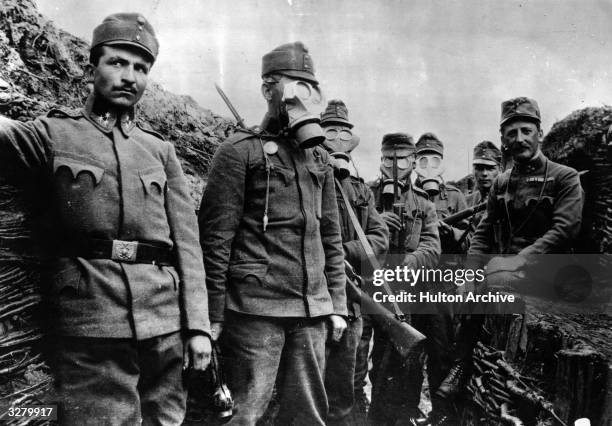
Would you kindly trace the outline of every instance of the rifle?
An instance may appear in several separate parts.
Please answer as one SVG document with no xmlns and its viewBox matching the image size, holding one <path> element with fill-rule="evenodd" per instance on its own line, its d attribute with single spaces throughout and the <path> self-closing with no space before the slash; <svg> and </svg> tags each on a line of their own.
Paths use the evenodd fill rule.
<svg viewBox="0 0 612 426">
<path fill-rule="evenodd" d="M 486 201 L 472 207 L 462 210 L 447 217 L 441 220 L 448 225 L 452 225 L 464 219 L 474 215 L 484 210 L 486 210 L 487 206 L 487 202 Z"/>
<path fill-rule="evenodd" d="M 345 270 L 347 277 L 347 297 L 352 301 L 359 302 L 372 316 L 372 318 L 387 335 L 394 348 L 399 354 L 403 358 L 407 359 L 411 354 L 420 344 L 424 343 L 425 336 L 405 321 L 401 320 L 382 305 L 373 301 L 371 297 L 360 289 L 354 282 L 361 282 L 362 278 L 356 274 L 349 262 L 345 260 Z"/>
<path fill-rule="evenodd" d="M 215 83 L 215 88 L 234 116 L 237 122 L 238 126 L 244 129 L 246 128 L 244 121 L 239 114 L 229 99 L 221 88 Z"/>
<path fill-rule="evenodd" d="M 426 337 L 406 321 L 406 317 L 395 301 L 391 303 L 393 312 L 374 301 L 347 279 L 347 292 L 352 300 L 359 302 L 372 313 L 372 318 L 389 336 L 394 347 L 402 357 L 408 358 L 411 354 L 420 352 L 425 341 Z M 360 242 L 366 254 L 368 262 L 373 270 L 382 269 L 355 214 L 347 196 L 340 183 L 336 178 L 335 183 L 338 193 L 340 194 Z M 351 265 L 345 261 L 345 270 L 348 277 L 360 281 L 361 279 L 354 271 Z M 393 293 L 387 282 L 383 281 L 382 287 L 387 295 L 392 295 Z"/>
</svg>

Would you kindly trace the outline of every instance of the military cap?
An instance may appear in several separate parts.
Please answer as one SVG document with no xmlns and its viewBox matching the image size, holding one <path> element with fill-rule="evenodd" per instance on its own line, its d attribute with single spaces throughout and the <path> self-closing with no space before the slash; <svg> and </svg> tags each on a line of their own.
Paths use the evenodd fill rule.
<svg viewBox="0 0 612 426">
<path fill-rule="evenodd" d="M 438 139 L 436 135 L 428 132 L 421 135 L 416 144 L 416 149 L 417 155 L 426 152 L 433 152 L 437 153 L 441 156 L 443 156 L 444 147 L 442 142 Z"/>
<path fill-rule="evenodd" d="M 381 150 L 389 149 L 393 149 L 397 150 L 404 149 L 411 151 L 415 151 L 415 147 L 412 136 L 405 133 L 392 133 L 383 135 Z"/>
<path fill-rule="evenodd" d="M 143 51 L 155 61 L 158 53 L 159 45 L 152 26 L 143 16 L 137 13 L 116 13 L 105 18 L 101 24 L 94 29 L 92 40 L 92 49 L 100 45 L 130 45 L 138 48 Z"/>
<path fill-rule="evenodd" d="M 473 164 L 481 164 L 494 166 L 496 165 L 500 165 L 502 160 L 502 153 L 492 142 L 488 141 L 482 141 L 475 146 L 473 152 Z"/>
<path fill-rule="evenodd" d="M 348 121 L 348 110 L 346 106 L 342 100 L 330 100 L 327 105 L 326 109 L 321 115 L 321 126 L 324 126 L 333 124 L 337 124 L 345 126 L 349 128 L 354 128 L 353 124 Z"/>
<path fill-rule="evenodd" d="M 518 97 L 503 102 L 501 106 L 501 114 L 500 127 L 507 123 L 509 121 L 516 118 L 525 118 L 536 121 L 540 124 L 541 120 L 538 104 L 535 100 L 525 97 Z"/>
<path fill-rule="evenodd" d="M 314 67 L 312 59 L 303 43 L 299 41 L 291 43 L 283 44 L 263 56 L 262 61 L 262 77 L 272 73 L 279 73 L 290 77 L 299 78 L 318 84 L 314 74 Z"/>
</svg>

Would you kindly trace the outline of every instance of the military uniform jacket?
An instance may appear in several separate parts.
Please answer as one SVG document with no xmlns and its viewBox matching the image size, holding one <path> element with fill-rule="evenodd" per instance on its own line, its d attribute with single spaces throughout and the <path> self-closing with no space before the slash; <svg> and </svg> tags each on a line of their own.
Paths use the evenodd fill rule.
<svg viewBox="0 0 612 426">
<path fill-rule="evenodd" d="M 141 130 L 127 114 L 120 119 L 109 113 L 101 117 L 92 112 L 94 101 L 90 97 L 86 110 L 74 112 L 52 111 L 46 116 L 26 123 L 0 118 L 0 169 L 5 176 L 20 179 L 25 176 L 39 174 L 50 184 L 52 194 L 46 207 L 49 225 L 55 232 L 49 245 L 60 257 L 54 262 L 50 292 L 51 299 L 56 308 L 57 331 L 65 335 L 95 337 L 144 339 L 180 330 L 197 330 L 209 333 L 210 328 L 207 311 L 207 297 L 201 253 L 197 238 L 197 226 L 191 197 L 173 146 L 155 133 Z M 174 250 L 174 266 L 160 266 L 152 264 L 121 263 L 110 259 L 86 259 L 70 253 L 75 243 L 92 238 L 156 243 Z"/>
<path fill-rule="evenodd" d="M 483 217 L 485 212 L 483 211 L 477 213 L 469 218 L 469 229 L 467 234 L 466 239 L 468 246 L 471 242 L 474 233 Z M 483 197 L 482 193 L 477 189 L 469 194 L 465 198 L 468 208 L 470 208 L 485 202 L 487 197 Z"/>
<path fill-rule="evenodd" d="M 465 197 L 459 189 L 443 182 L 440 186 L 440 192 L 434 196 L 430 196 L 430 200 L 434 203 L 437 215 L 439 219 L 443 219 L 448 216 L 463 210 L 467 208 Z M 442 253 L 446 254 L 451 253 L 465 253 L 467 249 L 467 244 L 463 238 L 463 241 L 456 241 L 457 236 L 463 234 L 458 230 L 466 230 L 468 227 L 468 221 L 464 220 L 451 226 L 458 231 L 441 239 Z"/>
<path fill-rule="evenodd" d="M 441 252 L 440 240 L 438 232 L 437 217 L 434 204 L 428 198 L 426 192 L 412 185 L 405 185 L 401 192 L 400 199 L 404 206 L 405 218 L 404 216 L 405 237 L 400 247 L 390 247 L 389 255 L 405 254 L 403 264 L 413 269 L 422 268 L 434 268 L 438 263 Z M 376 207 L 379 212 L 383 211 L 382 195 L 383 187 L 381 179 L 373 183 L 371 187 L 376 199 Z"/>
<path fill-rule="evenodd" d="M 572 240 L 576 238 L 580 230 L 583 202 L 583 193 L 577 172 L 571 168 L 548 160 L 540 151 L 533 160 L 523 165 L 517 165 L 496 177 L 487 200 L 487 210 L 475 233 L 469 250 L 469 254 L 505 253 L 526 256 L 550 253 L 563 253 L 569 250 Z M 495 247 L 494 240 L 499 247 Z"/>
<path fill-rule="evenodd" d="M 280 137 L 270 142 L 240 131 L 221 144 L 215 154 L 199 214 L 200 235 L 206 269 L 211 322 L 223 321 L 225 310 L 270 317 L 314 317 L 333 314 L 347 315 L 345 283 L 344 262 L 333 173 L 328 154 L 320 148 L 300 149 L 295 140 Z M 263 146 L 266 142 L 277 146 L 277 152 L 265 156 Z M 265 232 L 263 218 L 267 208 L 268 223 Z"/>
<path fill-rule="evenodd" d="M 357 177 L 349 176 L 341 181 L 342 187 L 355 213 L 375 255 L 378 259 L 382 259 L 387 252 L 389 241 L 388 229 L 376 209 L 375 198 L 367 184 Z M 337 199 L 343 246 L 346 259 L 360 275 L 365 272 L 361 265 L 367 261 L 367 257 L 347 211 L 345 203 L 338 191 Z M 350 303 L 349 310 L 354 316 L 359 316 L 359 303 Z"/>
</svg>

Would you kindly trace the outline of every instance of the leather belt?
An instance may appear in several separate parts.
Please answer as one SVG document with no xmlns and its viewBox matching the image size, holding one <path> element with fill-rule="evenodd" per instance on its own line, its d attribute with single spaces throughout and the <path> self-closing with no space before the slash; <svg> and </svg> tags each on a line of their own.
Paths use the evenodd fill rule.
<svg viewBox="0 0 612 426">
<path fill-rule="evenodd" d="M 124 263 L 130 263 L 151 264 L 165 266 L 169 266 L 174 264 L 174 260 L 173 251 L 165 245 L 135 241 L 114 240 L 90 239 L 71 246 L 68 251 L 68 255 L 90 259 L 109 259 Z"/>
</svg>

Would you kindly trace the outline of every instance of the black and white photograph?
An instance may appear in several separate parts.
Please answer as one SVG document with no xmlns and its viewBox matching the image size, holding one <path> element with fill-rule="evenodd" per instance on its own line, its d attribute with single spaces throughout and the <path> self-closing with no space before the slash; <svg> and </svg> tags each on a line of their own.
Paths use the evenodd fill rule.
<svg viewBox="0 0 612 426">
<path fill-rule="evenodd" d="M 612 3 L 608 0 L 91 0 L 0 0 L 0 425 L 490 426 L 612 426 Z"/>
</svg>

